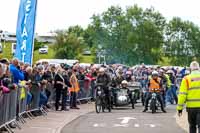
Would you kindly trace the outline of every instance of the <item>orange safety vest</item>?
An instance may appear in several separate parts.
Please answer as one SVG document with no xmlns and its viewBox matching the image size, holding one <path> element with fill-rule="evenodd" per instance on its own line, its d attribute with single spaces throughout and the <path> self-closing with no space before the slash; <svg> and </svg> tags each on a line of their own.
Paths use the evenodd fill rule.
<svg viewBox="0 0 200 133">
<path fill-rule="evenodd" d="M 159 78 L 156 80 L 159 82 L 157 82 L 152 78 L 150 81 L 149 92 L 154 92 L 155 89 L 155 92 L 160 92 L 161 91 L 160 84 L 161 79 Z"/>
<path fill-rule="evenodd" d="M 75 74 L 72 74 L 71 78 L 70 76 L 70 83 L 72 87 L 70 88 L 69 89 L 70 92 L 77 92 L 81 89 L 80 88 L 79 84 L 78 79 L 77 79 Z"/>
</svg>

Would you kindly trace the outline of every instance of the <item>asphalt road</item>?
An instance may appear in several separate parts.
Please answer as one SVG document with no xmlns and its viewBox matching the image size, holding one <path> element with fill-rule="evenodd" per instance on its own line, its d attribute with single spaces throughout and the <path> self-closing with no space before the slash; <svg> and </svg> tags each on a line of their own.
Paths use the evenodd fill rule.
<svg viewBox="0 0 200 133">
<path fill-rule="evenodd" d="M 159 112 L 153 115 L 150 111 L 146 113 L 142 112 L 143 108 L 141 105 L 137 105 L 135 110 L 133 110 L 129 107 L 125 107 L 112 110 L 112 113 L 105 112 L 105 113 L 96 114 L 96 112 L 93 112 L 88 114 L 84 116 L 82 116 L 68 124 L 62 129 L 62 133 L 187 133 L 179 127 L 176 123 L 175 117 L 175 106 L 171 106 L 166 109 L 168 113 L 163 113 Z"/>
</svg>

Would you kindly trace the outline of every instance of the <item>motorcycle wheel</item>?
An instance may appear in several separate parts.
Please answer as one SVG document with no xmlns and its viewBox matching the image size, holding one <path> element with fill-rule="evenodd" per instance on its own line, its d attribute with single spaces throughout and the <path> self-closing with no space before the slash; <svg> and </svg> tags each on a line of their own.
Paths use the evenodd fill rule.
<svg viewBox="0 0 200 133">
<path fill-rule="evenodd" d="M 104 96 L 102 99 L 102 112 L 105 112 L 106 107 L 105 98 Z"/>
<path fill-rule="evenodd" d="M 141 96 L 142 106 L 146 105 L 145 104 L 145 97 L 143 93 Z"/>
<path fill-rule="evenodd" d="M 135 109 L 135 98 L 133 98 L 132 101 L 131 105 L 132 103 L 132 109 Z"/>
<path fill-rule="evenodd" d="M 102 105 L 100 97 L 97 97 L 95 103 L 95 105 L 96 113 L 100 113 L 102 108 Z"/>
<path fill-rule="evenodd" d="M 108 111 L 111 112 L 111 107 L 108 107 Z"/>
<path fill-rule="evenodd" d="M 108 107 L 108 111 L 111 112 L 112 107 L 111 103 L 111 99 L 110 97 L 110 102 L 109 104 L 107 100 L 107 103 Z"/>
<path fill-rule="evenodd" d="M 151 107 L 152 113 L 156 113 L 156 99 L 152 99 L 151 102 Z"/>
</svg>

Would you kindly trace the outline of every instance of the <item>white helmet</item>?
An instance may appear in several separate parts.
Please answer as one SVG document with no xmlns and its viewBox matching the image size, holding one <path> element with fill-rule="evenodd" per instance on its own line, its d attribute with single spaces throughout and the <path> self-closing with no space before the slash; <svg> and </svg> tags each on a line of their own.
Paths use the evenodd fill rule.
<svg viewBox="0 0 200 133">
<path fill-rule="evenodd" d="M 129 83 L 125 80 L 123 80 L 121 84 L 127 84 Z"/>
<path fill-rule="evenodd" d="M 158 77 L 159 73 L 157 71 L 153 71 L 152 74 L 153 75 L 157 75 Z"/>
<path fill-rule="evenodd" d="M 165 73 L 168 74 L 174 74 L 173 70 L 169 70 Z"/>
<path fill-rule="evenodd" d="M 105 70 L 102 66 L 99 70 L 99 72 L 105 72 Z"/>
<path fill-rule="evenodd" d="M 199 63 L 197 61 L 193 61 L 192 63 L 191 61 L 190 68 L 192 71 L 197 70 L 199 70 L 200 68 Z"/>
</svg>

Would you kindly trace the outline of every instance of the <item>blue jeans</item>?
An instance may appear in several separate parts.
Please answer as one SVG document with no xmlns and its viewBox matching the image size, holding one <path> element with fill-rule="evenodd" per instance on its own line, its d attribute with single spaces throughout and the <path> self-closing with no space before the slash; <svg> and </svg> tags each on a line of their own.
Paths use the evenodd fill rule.
<svg viewBox="0 0 200 133">
<path fill-rule="evenodd" d="M 165 103 L 168 104 L 172 104 L 172 100 L 173 102 L 172 98 L 171 87 L 170 88 L 168 87 L 166 92 L 165 99 Z"/>
<path fill-rule="evenodd" d="M 39 104 L 40 108 L 42 105 L 46 105 L 48 100 L 47 95 L 46 97 L 45 91 L 41 91 L 40 94 L 40 100 Z"/>
<path fill-rule="evenodd" d="M 31 102 L 33 97 L 31 93 L 28 91 L 27 94 L 26 104 L 29 105 L 30 105 Z"/>
<path fill-rule="evenodd" d="M 167 89 L 165 98 L 165 102 L 168 104 L 173 104 L 174 103 L 174 99 L 177 104 L 178 100 L 176 91 L 177 89 L 175 85 L 172 85 L 171 87 Z"/>
<path fill-rule="evenodd" d="M 177 92 L 177 87 L 174 85 L 172 85 L 171 94 L 172 92 L 173 99 L 176 103 L 177 105 L 178 101 Z"/>
</svg>

